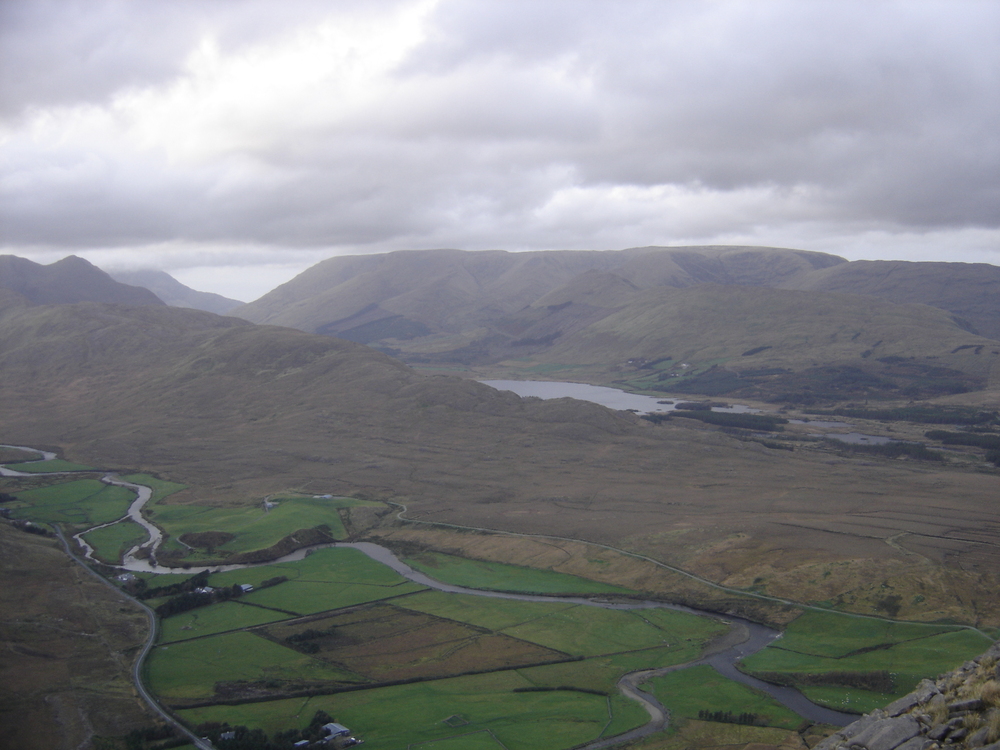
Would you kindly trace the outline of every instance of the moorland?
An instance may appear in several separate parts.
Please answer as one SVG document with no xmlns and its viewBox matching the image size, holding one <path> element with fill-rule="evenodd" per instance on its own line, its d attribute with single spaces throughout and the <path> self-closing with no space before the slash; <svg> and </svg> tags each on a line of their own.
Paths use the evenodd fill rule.
<svg viewBox="0 0 1000 750">
<path fill-rule="evenodd" d="M 487 565 L 509 586 L 596 586 L 742 616 L 787 629 L 783 649 L 762 651 L 746 668 L 836 705 L 863 710 L 979 650 L 1000 626 L 997 483 L 989 439 L 999 434 L 995 268 L 857 267 L 833 256 L 769 249 L 643 250 L 604 254 L 419 253 L 332 260 L 229 317 L 100 295 L 54 304 L 43 284 L 0 287 L 0 414 L 6 443 L 48 449 L 72 465 L 146 474 L 159 490 L 149 517 L 168 534 L 161 563 L 178 567 L 266 558 L 318 537 L 378 540 L 428 570 L 488 588 Z M 415 605 L 442 595 L 402 589 L 391 603 L 359 593 L 365 577 L 314 591 L 291 570 L 285 582 L 162 621 L 161 648 L 177 653 L 215 643 L 218 654 L 246 652 L 246 637 L 291 652 L 300 665 L 289 672 L 282 660 L 230 670 L 235 659 L 191 659 L 214 665 L 186 683 L 160 654 L 150 658 L 150 683 L 196 721 L 248 719 L 233 707 L 190 705 L 268 673 L 279 686 L 243 685 L 297 711 L 259 720 L 273 732 L 282 721 L 308 724 L 301 700 L 274 696 L 290 680 L 346 685 L 427 668 L 324 637 L 315 658 L 278 642 L 303 630 L 389 628 L 405 622 L 424 634 L 440 689 L 486 708 L 498 691 L 525 703 L 503 715 L 517 728 L 539 707 L 606 732 L 639 720 L 610 687 L 629 666 L 597 648 L 578 652 L 536 633 L 496 652 L 557 676 L 533 685 L 604 691 L 513 692 L 517 685 L 468 674 L 433 649 L 436 643 L 492 638 L 509 644 L 511 624 Z M 522 399 L 475 382 L 476 376 L 511 375 L 613 384 L 678 400 L 731 399 L 794 420 L 769 433 L 674 415 L 657 423 L 580 401 Z M 0 491 L 17 495 L 17 513 L 76 531 L 111 520 L 125 500 L 86 474 L 69 483 L 49 477 L 4 479 Z M 745 695 L 716 706 L 676 705 L 685 742 L 711 744 L 723 735 L 778 745 L 794 720 L 768 707 L 770 729 L 707 721 L 699 711 L 730 711 Z M 443 695 L 426 691 L 427 682 L 346 691 L 318 708 L 366 723 L 388 699 L 423 712 Z M 859 432 L 902 438 L 924 447 L 892 455 L 822 440 L 821 421 L 846 418 Z M 101 558 L 113 563 L 141 534 L 124 521 L 87 535 Z M 545 648 L 575 661 L 543 666 Z M 836 619 L 852 615 L 875 617 L 855 629 Z M 413 723 L 404 712 L 386 737 Z M 45 538 L 24 537 L 56 554 Z M 324 506 L 316 496 L 350 499 Z"/>
</svg>

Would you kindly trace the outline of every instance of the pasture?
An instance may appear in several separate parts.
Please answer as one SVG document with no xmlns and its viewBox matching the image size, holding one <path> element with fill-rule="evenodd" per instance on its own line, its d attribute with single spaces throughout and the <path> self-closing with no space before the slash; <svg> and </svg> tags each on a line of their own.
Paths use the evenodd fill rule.
<svg viewBox="0 0 1000 750">
<path fill-rule="evenodd" d="M 83 539 L 94 548 L 95 555 L 100 559 L 111 564 L 116 564 L 120 561 L 122 554 L 137 544 L 148 538 L 148 534 L 143 527 L 131 520 L 123 520 L 116 523 L 90 531 L 83 535 Z"/>
<path fill-rule="evenodd" d="M 202 546 L 196 535 L 189 542 L 184 535 L 225 534 L 226 541 L 209 547 L 209 553 L 216 557 L 268 548 L 297 531 L 323 525 L 328 526 L 334 539 L 346 539 L 346 533 L 338 511 L 343 508 L 373 503 L 346 498 L 323 498 L 297 497 L 277 500 L 267 507 L 262 503 L 247 507 L 214 507 L 195 505 L 171 505 L 157 504 L 149 508 L 148 516 L 170 536 L 197 547 Z"/>
<path fill-rule="evenodd" d="M 645 685 L 670 712 L 672 721 L 680 719 L 698 719 L 700 711 L 719 712 L 729 712 L 736 716 L 744 712 L 755 714 L 758 718 L 757 725 L 789 729 L 794 729 L 802 723 L 801 717 L 768 696 L 749 687 L 724 678 L 708 665 L 702 665 L 650 679 Z"/>
<path fill-rule="evenodd" d="M 833 708 L 857 710 L 870 710 L 910 691 L 922 678 L 933 677 L 982 652 L 991 640 L 973 630 L 942 624 L 909 623 L 812 611 L 808 611 L 789 625 L 783 637 L 743 662 L 743 670 L 769 680 L 795 685 L 811 698 Z M 891 684 L 873 690 L 870 684 L 884 682 L 887 676 Z"/>
<path fill-rule="evenodd" d="M 410 608 L 480 626 L 574 655 L 589 656 L 664 646 L 682 647 L 696 641 L 700 643 L 725 629 L 721 624 L 709 619 L 666 609 L 610 610 L 567 602 L 545 603 L 489 599 L 484 602 L 481 597 L 428 592 L 399 602 L 399 606 Z"/>
<path fill-rule="evenodd" d="M 367 746 L 381 750 L 403 750 L 425 742 L 430 750 L 438 750 L 437 741 L 450 740 L 446 748 L 466 747 L 459 738 L 489 733 L 510 750 L 554 750 L 571 747 L 601 736 L 614 720 L 614 706 L 603 696 L 567 690 L 544 692 L 513 692 L 517 688 L 531 687 L 529 683 L 513 671 L 482 674 L 324 696 L 283 700 L 239 706 L 221 706 L 178 711 L 182 718 L 194 725 L 204 721 L 226 720 L 232 723 L 262 728 L 269 733 L 291 726 L 305 726 L 317 709 L 323 709 L 366 741 Z M 646 714 L 636 717 L 634 725 L 644 723 Z"/>
<path fill-rule="evenodd" d="M 479 589 L 524 593 L 551 594 L 585 594 L 612 593 L 635 595 L 635 591 L 627 588 L 554 571 L 504 563 L 476 560 L 435 552 L 424 552 L 404 559 L 412 567 L 444 583 Z"/>
<path fill-rule="evenodd" d="M 11 514 L 12 518 L 26 518 L 36 522 L 71 524 L 81 526 L 92 526 L 110 522 L 122 517 L 135 497 L 135 493 L 127 488 L 109 485 L 94 479 L 80 479 L 33 489 L 16 491 L 17 498 L 24 504 L 20 507 L 14 507 Z"/>
<path fill-rule="evenodd" d="M 208 577 L 208 585 L 218 588 L 240 584 L 259 586 L 262 582 L 281 576 L 289 580 L 271 587 L 255 590 L 235 600 L 213 604 L 163 619 L 160 639 L 163 643 L 214 634 L 262 624 L 294 616 L 334 610 L 424 590 L 422 586 L 408 581 L 387 567 L 350 548 L 327 548 L 312 552 L 300 561 L 215 573 Z M 159 582 L 155 579 L 147 579 L 153 586 Z"/>
<path fill-rule="evenodd" d="M 215 683 L 237 681 L 296 681 L 321 682 L 350 680 L 351 676 L 342 670 L 247 632 L 234 632 L 159 646 L 153 650 L 146 665 L 149 686 L 165 700 L 207 698 L 213 696 Z"/>
</svg>

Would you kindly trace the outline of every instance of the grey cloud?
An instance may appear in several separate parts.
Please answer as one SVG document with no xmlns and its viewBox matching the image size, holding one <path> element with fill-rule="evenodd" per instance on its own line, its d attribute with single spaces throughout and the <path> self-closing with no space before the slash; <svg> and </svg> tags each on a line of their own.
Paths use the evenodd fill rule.
<svg viewBox="0 0 1000 750">
<path fill-rule="evenodd" d="M 176 163 L 163 155 L 70 147 L 42 150 L 20 129 L 27 114 L 49 106 L 105 102 L 123 89 L 164 86 L 184 75 L 185 60 L 205 33 L 211 33 L 225 54 L 313 27 L 328 13 L 356 6 L 315 2 L 215 3 L 193 0 L 164 3 L 0 1 L 5 67 L 0 90 L 9 138 L 0 178 L 4 240 L 13 245 L 122 246 L 171 240 L 261 243 L 281 247 L 391 248 L 400 246 L 529 247 L 624 245 L 670 241 L 672 232 L 700 232 L 708 239 L 754 226 L 753 211 L 777 228 L 806 220 L 893 230 L 1000 225 L 1000 4 L 981 2 L 634 2 L 443 0 L 429 15 L 428 37 L 391 72 L 384 96 L 328 122 L 287 128 L 287 134 L 199 164 Z M 586 200 L 551 211 L 552 201 L 575 190 L 612 191 L 616 186 L 649 190 L 664 186 L 719 193 L 704 215 L 681 216 L 681 208 L 614 207 L 600 214 Z M 765 210 L 740 195 L 753 190 L 773 191 L 774 203 Z M 408 3 L 384 2 L 374 11 L 389 14 Z M 267 168 L 240 172 L 243 163 Z M 316 99 L 335 95 L 319 87 Z"/>
</svg>

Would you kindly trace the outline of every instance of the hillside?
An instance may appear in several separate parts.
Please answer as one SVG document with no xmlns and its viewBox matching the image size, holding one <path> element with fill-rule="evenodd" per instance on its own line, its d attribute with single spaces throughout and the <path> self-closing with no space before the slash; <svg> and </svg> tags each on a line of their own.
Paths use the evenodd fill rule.
<svg viewBox="0 0 1000 750">
<path fill-rule="evenodd" d="M 949 313 L 928 305 L 896 304 L 875 298 L 860 306 L 856 295 L 708 284 L 680 289 L 661 287 L 630 295 L 621 307 L 574 331 L 558 319 L 579 303 L 558 305 L 520 334 L 528 341 L 553 340 L 548 347 L 524 347 L 526 358 L 509 366 L 524 368 L 558 365 L 560 373 L 585 374 L 585 379 L 604 382 L 623 381 L 643 390 L 803 402 L 864 397 L 883 398 L 924 398 L 976 390 L 1000 383 L 1000 342 L 971 334 Z"/>
<path fill-rule="evenodd" d="M 217 294 L 195 290 L 181 283 L 165 272 L 151 269 L 129 271 L 115 271 L 110 274 L 113 278 L 122 283 L 151 290 L 161 300 L 171 306 L 196 309 L 223 315 L 244 303 Z"/>
<path fill-rule="evenodd" d="M 806 290 L 844 292 L 875 297 L 897 303 L 919 302 L 946 310 L 967 322 L 973 331 L 993 339 L 1000 339 L 1000 267 L 982 263 L 910 262 L 900 261 L 855 261 L 825 269 L 819 269 L 804 276 L 781 283 L 784 288 Z"/>
<path fill-rule="evenodd" d="M 6 255 L 0 257 L 0 287 L 15 292 L 31 303 L 38 304 L 65 304 L 83 302 L 98 302 L 128 305 L 164 305 L 163 301 L 147 289 L 121 283 L 84 259 L 74 256 L 69 256 L 49 265 L 41 265 L 27 259 Z"/>
<path fill-rule="evenodd" d="M 758 585 L 777 595 L 819 600 L 841 597 L 867 612 L 887 595 L 899 596 L 906 617 L 971 619 L 1000 624 L 1000 607 L 995 598 L 998 547 L 990 539 L 998 525 L 994 474 L 960 465 L 932 467 L 911 462 L 840 457 L 819 445 L 777 451 L 686 419 L 656 425 L 580 401 L 522 399 L 471 381 L 418 374 L 398 361 L 352 342 L 166 306 L 130 307 L 94 304 L 29 306 L 9 300 L 0 312 L 0 415 L 5 443 L 54 447 L 68 459 L 102 467 L 146 471 L 190 486 L 169 502 L 252 506 L 270 493 L 291 489 L 388 499 L 406 504 L 410 517 L 491 529 L 567 536 L 634 550 L 734 586 Z"/>
<path fill-rule="evenodd" d="M 368 344 L 415 365 L 462 367 L 496 376 L 557 370 L 572 379 L 598 383 L 626 380 L 634 387 L 662 386 L 626 364 L 671 359 L 691 366 L 683 372 L 658 370 L 654 376 L 700 375 L 711 366 L 727 370 L 730 382 L 746 371 L 776 371 L 751 384 L 731 382 L 720 391 L 719 374 L 692 392 L 812 401 L 817 390 L 829 399 L 876 397 L 930 397 L 998 386 L 1000 375 L 990 354 L 1000 333 L 1000 268 L 952 263 L 849 262 L 835 256 L 786 249 L 741 247 L 685 247 L 596 252 L 471 253 L 454 250 L 404 252 L 328 259 L 234 314 L 256 322 L 279 324 Z M 753 359 L 740 358 L 753 348 L 760 351 Z M 861 375 L 843 377 L 846 368 Z"/>
<path fill-rule="evenodd" d="M 491 324 L 500 316 L 510 315 L 587 272 L 613 272 L 640 288 L 657 285 L 686 286 L 703 283 L 772 284 L 786 281 L 808 271 L 843 261 L 833 256 L 767 248 L 636 248 L 631 250 L 599 252 L 559 251 L 511 253 L 501 251 L 469 252 L 455 250 L 409 251 L 378 255 L 337 257 L 324 261 L 254 302 L 233 311 L 252 322 L 285 325 L 312 332 L 334 334 L 367 343 L 392 338 L 404 340 L 441 333 L 460 333 Z"/>
</svg>

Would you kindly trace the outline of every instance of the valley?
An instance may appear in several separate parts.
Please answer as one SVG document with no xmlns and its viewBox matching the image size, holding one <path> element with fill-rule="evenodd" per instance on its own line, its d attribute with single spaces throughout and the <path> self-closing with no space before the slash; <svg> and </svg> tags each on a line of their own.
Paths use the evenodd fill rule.
<svg viewBox="0 0 1000 750">
<path fill-rule="evenodd" d="M 1000 399 L 994 277 L 989 269 L 944 268 L 966 293 L 930 284 L 917 267 L 856 266 L 834 256 L 766 248 L 636 249 L 614 253 L 470 253 L 435 251 L 333 259 L 229 316 L 142 302 L 91 266 L 67 264 L 94 294 L 63 302 L 67 269 L 15 267 L 32 286 L 0 284 L 0 440 L 46 453 L 0 448 L 0 462 L 24 475 L 0 478 L 5 535 L 56 553 L 56 542 L 17 527 L 56 525 L 88 546 L 105 571 L 128 560 L 136 579 L 118 582 L 128 590 L 161 588 L 147 603 L 167 606 L 146 676 L 153 691 L 189 724 L 226 721 L 267 731 L 306 731 L 318 709 L 364 734 L 370 747 L 481 747 L 568 748 L 646 724 L 649 714 L 615 687 L 625 673 L 690 663 L 719 633 L 717 619 L 599 611 L 567 602 L 570 595 L 686 606 L 735 622 L 739 617 L 785 633 L 741 668 L 834 708 L 868 711 L 984 649 L 1000 632 L 1000 517 L 996 505 Z M 651 676 L 646 686 L 675 717 L 668 732 L 630 740 L 635 747 L 814 744 L 830 727 L 805 725 L 778 702 L 699 667 Z M 475 381 L 485 379 L 566 381 L 611 386 L 671 403 L 649 416 L 569 398 L 522 398 Z M 433 591 L 342 545 L 362 542 L 386 547 L 412 569 L 456 587 L 560 597 L 563 601 L 490 604 L 487 597 Z M 90 737 L 123 749 L 127 732 L 153 722 L 134 701 L 122 722 L 81 724 L 73 748 Z M 127 649 L 112 638 L 86 671 L 119 675 L 106 685 L 127 685 L 127 664 L 142 640 L 133 629 Z M 156 546 L 136 518 L 122 520 L 134 490 L 100 481 L 107 471 L 152 491 L 142 517 L 164 536 Z M 7 636 L 29 672 L 45 652 L 15 627 Z M 53 711 L 41 689 L 29 692 L 34 717 Z M 141 624 L 140 612 L 121 599 L 122 620 Z M 871 437 L 851 444 L 828 438 L 844 431 Z M 5 586 L 27 574 L 5 564 Z M 35 603 L 47 598 L 47 584 L 35 577 Z M 719 411 L 733 402 L 750 408 L 747 414 Z M 94 717 L 93 703 L 79 700 L 74 709 Z"/>
</svg>

